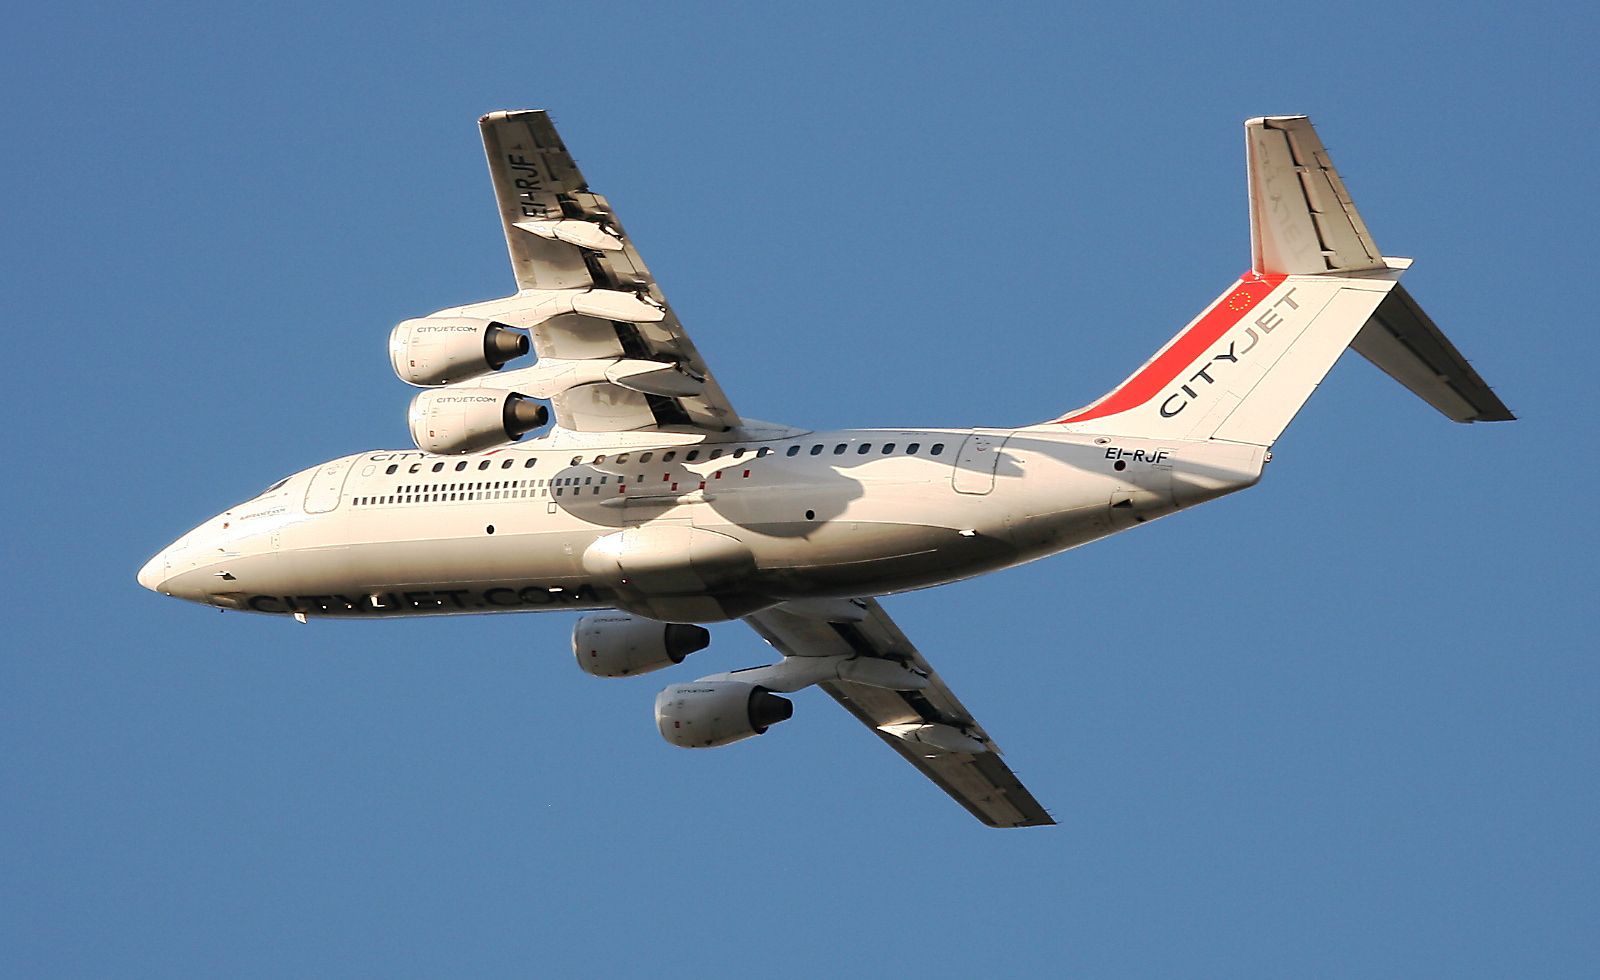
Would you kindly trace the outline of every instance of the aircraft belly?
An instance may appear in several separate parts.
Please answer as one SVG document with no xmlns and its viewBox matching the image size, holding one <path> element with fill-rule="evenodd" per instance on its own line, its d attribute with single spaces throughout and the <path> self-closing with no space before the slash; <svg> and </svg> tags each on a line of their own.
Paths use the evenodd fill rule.
<svg viewBox="0 0 1600 980">
<path fill-rule="evenodd" d="M 964 535 L 953 529 L 920 525 L 850 522 L 843 529 L 822 538 L 830 558 L 799 554 L 793 563 L 764 567 L 761 576 L 774 591 L 787 597 L 876 595 L 909 590 L 954 581 L 1014 563 L 1017 550 L 1001 537 L 983 534 Z"/>
</svg>

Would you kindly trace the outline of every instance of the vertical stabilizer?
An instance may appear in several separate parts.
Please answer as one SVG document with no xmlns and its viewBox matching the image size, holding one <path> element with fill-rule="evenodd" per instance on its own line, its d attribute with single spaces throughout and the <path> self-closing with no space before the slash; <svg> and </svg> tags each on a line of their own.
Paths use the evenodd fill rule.
<svg viewBox="0 0 1600 980">
<path fill-rule="evenodd" d="M 1252 240 L 1252 269 L 1260 274 L 1307 274 L 1346 273 L 1385 269 L 1384 260 L 1308 118 L 1304 116 L 1256 117 L 1245 123 Z"/>
<path fill-rule="evenodd" d="M 1077 432 L 1182 441 L 1216 440 L 1270 447 L 1346 349 L 1351 346 L 1434 407 L 1456 421 L 1508 420 L 1514 417 L 1397 281 L 1411 261 L 1382 256 L 1309 120 L 1303 116 L 1257 117 L 1246 122 L 1253 267 L 1125 381 L 1094 403 L 1045 423 Z"/>
<path fill-rule="evenodd" d="M 1220 439 L 1269 447 L 1396 284 L 1392 279 L 1331 276 L 1260 276 L 1249 272 L 1120 386 L 1093 404 L 1054 420 L 1071 431 L 1178 440 Z"/>
</svg>

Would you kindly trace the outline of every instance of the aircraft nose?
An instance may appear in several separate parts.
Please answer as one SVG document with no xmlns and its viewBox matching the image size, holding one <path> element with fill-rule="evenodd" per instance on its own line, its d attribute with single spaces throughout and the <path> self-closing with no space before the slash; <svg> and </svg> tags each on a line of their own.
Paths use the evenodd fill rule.
<svg viewBox="0 0 1600 980">
<path fill-rule="evenodd" d="M 138 573 L 137 578 L 140 585 L 152 591 L 157 591 L 165 578 L 165 552 L 155 556 L 145 563 Z"/>
</svg>

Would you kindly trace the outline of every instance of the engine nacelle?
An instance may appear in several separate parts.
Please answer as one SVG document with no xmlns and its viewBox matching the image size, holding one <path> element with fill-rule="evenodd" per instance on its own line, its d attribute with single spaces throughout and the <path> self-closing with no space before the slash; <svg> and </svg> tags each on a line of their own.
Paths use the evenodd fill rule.
<svg viewBox="0 0 1600 980">
<path fill-rule="evenodd" d="M 573 634 L 573 651 L 579 667 L 593 676 L 617 677 L 653 671 L 682 662 L 689 654 L 708 647 L 710 640 L 709 630 L 697 625 L 664 623 L 618 612 L 587 615 L 578 621 Z"/>
<path fill-rule="evenodd" d="M 516 440 L 526 433 L 542 426 L 547 422 L 549 413 L 545 406 L 514 392 L 483 388 L 448 388 L 423 391 L 412 400 L 407 419 L 417 448 L 433 453 L 449 455 L 467 453 Z"/>
<path fill-rule="evenodd" d="M 792 702 L 756 685 L 735 681 L 710 681 L 703 680 L 669 686 L 656 697 L 655 711 L 658 728 L 664 739 L 677 746 L 688 748 L 720 746 L 763 733 L 772 725 L 791 718 L 793 711 Z"/>
<path fill-rule="evenodd" d="M 392 330 L 389 345 L 392 366 L 400 379 L 415 386 L 430 387 L 453 383 L 498 370 L 511 360 L 530 352 L 530 341 L 526 335 L 490 321 L 463 317 L 426 317 L 403 321 Z"/>
</svg>

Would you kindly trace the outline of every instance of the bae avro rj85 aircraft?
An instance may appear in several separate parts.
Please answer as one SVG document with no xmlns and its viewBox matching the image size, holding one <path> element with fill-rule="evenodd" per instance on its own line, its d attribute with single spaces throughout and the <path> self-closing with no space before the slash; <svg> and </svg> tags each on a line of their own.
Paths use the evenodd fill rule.
<svg viewBox="0 0 1600 980">
<path fill-rule="evenodd" d="M 399 378 L 421 388 L 408 413 L 416 448 L 358 453 L 301 471 L 191 530 L 151 559 L 137 576 L 148 589 L 221 608 L 287 616 L 360 618 L 517 611 L 585 610 L 572 639 L 578 666 L 594 676 L 622 676 L 669 667 L 709 643 L 703 623 L 741 618 L 783 655 L 776 663 L 669 685 L 654 703 L 661 736 L 678 747 L 719 746 L 758 734 L 792 714 L 784 695 L 816 684 L 986 825 L 1017 828 L 1055 822 L 1000 758 L 1000 750 L 873 597 L 947 583 L 1044 557 L 1256 484 L 1282 430 L 1349 346 L 1455 422 L 1514 418 L 1398 282 L 1411 261 L 1382 255 L 1306 117 L 1259 117 L 1246 123 L 1252 267 L 1120 386 L 1087 406 L 1021 428 L 804 430 L 740 417 L 708 369 L 604 197 L 592 193 L 544 111 L 492 112 L 479 121 L 519 291 L 398 324 L 389 354 Z M 536 363 L 514 366 L 532 347 Z"/>
</svg>

